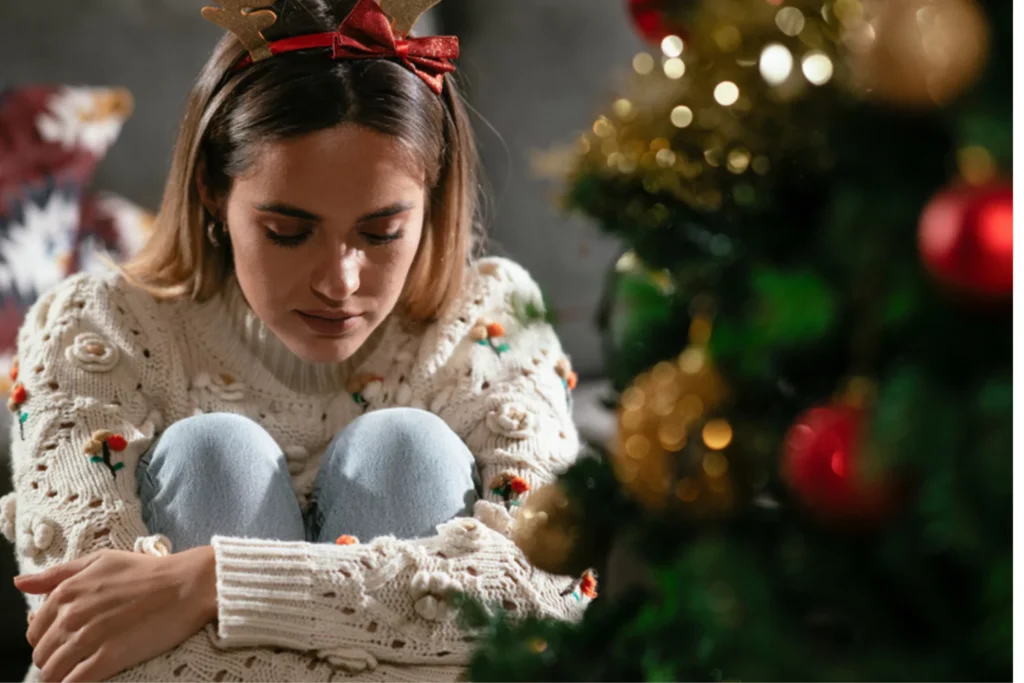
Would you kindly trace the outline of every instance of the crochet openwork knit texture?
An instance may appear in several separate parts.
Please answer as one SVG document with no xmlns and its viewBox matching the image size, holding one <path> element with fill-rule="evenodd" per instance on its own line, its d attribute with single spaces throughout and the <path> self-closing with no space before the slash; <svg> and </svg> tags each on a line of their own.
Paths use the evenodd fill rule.
<svg viewBox="0 0 1024 683">
<path fill-rule="evenodd" d="M 448 604 L 454 590 L 518 615 L 539 614 L 562 619 L 578 619 L 589 600 L 563 594 L 572 581 L 533 569 L 509 538 L 526 491 L 488 490 L 488 482 L 519 476 L 531 490 L 551 481 L 576 458 L 580 443 L 571 419 L 570 391 L 575 381 L 553 330 L 536 312 L 543 309 L 539 289 L 520 266 L 499 258 L 476 262 L 460 300 L 440 321 L 417 333 L 393 315 L 353 361 L 335 365 L 308 365 L 291 355 L 251 312 L 234 283 L 208 303 L 158 302 L 117 276 L 76 275 L 37 302 L 20 333 L 17 383 L 12 393 L 14 493 L 0 500 L 0 530 L 15 543 L 22 573 L 31 573 L 104 548 L 156 553 L 167 551 L 165 539 L 152 537 L 142 521 L 134 468 L 164 427 L 198 413 L 232 412 L 258 421 L 286 453 L 297 499 L 306 506 L 322 453 L 335 434 L 364 412 L 403 405 L 429 410 L 445 420 L 475 454 L 485 489 L 473 515 L 440 525 L 434 537 L 410 542 L 386 537 L 359 544 L 331 545 L 215 537 L 220 618 L 176 649 L 121 674 L 116 680 L 274 681 L 289 680 L 455 680 L 471 655 L 472 635 L 459 630 Z M 29 609 L 39 609 L 41 598 L 29 595 Z"/>
</svg>

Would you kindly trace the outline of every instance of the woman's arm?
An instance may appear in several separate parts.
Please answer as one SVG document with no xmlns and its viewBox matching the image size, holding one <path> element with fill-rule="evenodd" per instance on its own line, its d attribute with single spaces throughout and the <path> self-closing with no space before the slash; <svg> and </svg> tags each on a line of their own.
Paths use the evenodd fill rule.
<svg viewBox="0 0 1024 683">
<path fill-rule="evenodd" d="M 195 607 L 198 614 L 209 608 L 200 577 L 209 573 L 209 548 L 169 557 L 147 557 L 126 551 L 154 549 L 142 518 L 135 475 L 137 460 L 147 450 L 160 420 L 154 408 L 187 403 L 184 387 L 171 379 L 185 374 L 167 341 L 175 334 L 152 300 L 130 289 L 119 279 L 76 276 L 33 305 L 19 334 L 19 381 L 25 388 L 24 400 L 15 405 L 12 448 L 14 491 L 0 503 L 0 529 L 13 541 L 24 580 L 19 582 L 36 617 L 73 628 L 86 612 L 104 613 L 102 598 L 117 588 L 136 593 L 131 600 L 149 616 L 163 607 L 174 612 L 158 629 L 165 636 L 172 618 L 180 620 L 183 604 Z M 39 629 L 32 636 L 49 652 L 33 652 L 44 671 L 30 670 L 28 680 L 49 679 L 57 666 L 88 680 L 97 680 L 142 659 L 147 660 L 112 677 L 124 681 L 328 680 L 336 666 L 315 656 L 260 648 L 230 652 L 217 649 L 205 629 L 162 655 L 132 647 L 131 638 L 110 637 L 126 626 L 121 617 L 114 624 L 97 622 L 102 644 L 87 649 L 86 657 L 69 669 Z M 40 609 L 56 594 L 49 617 Z M 39 655 L 49 655 L 50 670 Z M 107 447 L 96 443 L 99 431 Z M 66 642 L 81 642 L 81 633 Z M 52 588 L 67 583 L 65 591 Z"/>
<path fill-rule="evenodd" d="M 4 500 L 4 529 L 14 542 L 22 574 L 31 574 L 102 549 L 133 550 L 138 539 L 147 536 L 136 491 L 135 465 L 150 443 L 160 418 L 146 397 L 164 381 L 166 370 L 157 349 L 146 345 L 143 324 L 122 292 L 104 279 L 78 275 L 39 300 L 30 310 L 19 334 L 18 377 L 8 406 L 13 411 L 12 448 L 14 492 Z M 41 598 L 29 598 L 30 607 L 37 608 Z"/>
<path fill-rule="evenodd" d="M 222 647 L 268 645 L 315 652 L 357 668 L 372 667 L 381 662 L 408 664 L 466 664 L 471 653 L 471 642 L 454 621 L 444 598 L 451 588 L 519 615 L 535 614 L 564 619 L 577 619 L 587 603 L 565 593 L 573 579 L 549 575 L 532 567 L 508 537 L 514 522 L 505 499 L 487 488 L 498 476 L 521 477 L 535 490 L 571 464 L 578 452 L 578 436 L 571 419 L 566 387 L 555 366 L 563 356 L 557 338 L 546 322 L 516 320 L 517 298 L 539 301 L 539 291 L 517 265 L 500 263 L 496 273 L 472 284 L 467 299 L 470 305 L 450 316 L 476 322 L 479 316 L 503 326 L 502 352 L 464 336 L 442 370 L 451 381 L 432 408 L 464 439 L 478 459 L 486 497 L 475 505 L 475 518 L 454 520 L 439 527 L 436 537 L 412 542 L 383 537 L 364 545 L 342 546 L 273 542 L 216 537 L 219 616 L 218 628 Z"/>
</svg>

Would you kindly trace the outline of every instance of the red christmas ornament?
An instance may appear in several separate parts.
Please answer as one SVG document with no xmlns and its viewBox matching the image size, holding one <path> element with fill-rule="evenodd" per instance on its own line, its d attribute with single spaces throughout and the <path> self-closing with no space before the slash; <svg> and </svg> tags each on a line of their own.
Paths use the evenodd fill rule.
<svg viewBox="0 0 1024 683">
<path fill-rule="evenodd" d="M 800 500 L 822 518 L 848 522 L 874 522 L 886 516 L 895 501 L 893 481 L 883 475 L 869 478 L 864 471 L 860 448 L 863 412 L 846 404 L 814 408 L 802 415 L 790 429 L 785 440 L 782 468 L 784 478 Z"/>
<path fill-rule="evenodd" d="M 684 37 L 682 28 L 671 21 L 669 12 L 666 8 L 667 0 L 628 0 L 628 8 L 633 23 L 638 33 L 648 42 L 659 46 L 664 38 L 670 35 L 676 35 Z"/>
<path fill-rule="evenodd" d="M 981 296 L 999 298 L 1012 295 L 1013 279 L 1013 187 L 1002 183 L 980 188 L 966 186 L 944 190 L 930 202 L 922 214 L 919 229 L 919 248 L 925 265 L 935 276 L 959 289 Z"/>
</svg>

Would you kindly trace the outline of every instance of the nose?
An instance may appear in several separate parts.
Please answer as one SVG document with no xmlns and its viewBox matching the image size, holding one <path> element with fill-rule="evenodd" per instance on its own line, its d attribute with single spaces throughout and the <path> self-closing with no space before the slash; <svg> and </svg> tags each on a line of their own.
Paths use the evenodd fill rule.
<svg viewBox="0 0 1024 683">
<path fill-rule="evenodd" d="M 360 285 L 361 253 L 344 245 L 337 249 L 327 250 L 314 270 L 311 285 L 312 290 L 322 299 L 335 303 L 340 303 L 357 292 Z"/>
</svg>

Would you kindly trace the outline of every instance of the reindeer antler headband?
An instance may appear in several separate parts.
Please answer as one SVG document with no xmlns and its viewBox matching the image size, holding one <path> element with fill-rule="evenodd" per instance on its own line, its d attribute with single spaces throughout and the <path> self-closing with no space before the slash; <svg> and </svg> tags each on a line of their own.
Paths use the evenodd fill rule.
<svg viewBox="0 0 1024 683">
<path fill-rule="evenodd" d="M 250 54 L 235 66 L 240 69 L 277 55 L 300 50 L 332 48 L 332 59 L 380 58 L 397 60 L 418 76 L 439 96 L 443 91 L 444 75 L 456 71 L 453 62 L 460 55 L 457 37 L 441 36 L 421 38 L 408 38 L 409 33 L 420 16 L 441 0 L 380 0 L 380 5 L 374 0 L 360 0 L 335 32 L 303 35 L 270 42 L 263 35 L 262 31 L 273 25 L 277 19 L 276 13 L 266 8 L 273 6 L 272 0 L 215 0 L 222 8 L 206 7 L 202 10 L 203 17 L 234 34 Z"/>
</svg>

